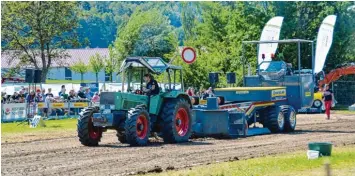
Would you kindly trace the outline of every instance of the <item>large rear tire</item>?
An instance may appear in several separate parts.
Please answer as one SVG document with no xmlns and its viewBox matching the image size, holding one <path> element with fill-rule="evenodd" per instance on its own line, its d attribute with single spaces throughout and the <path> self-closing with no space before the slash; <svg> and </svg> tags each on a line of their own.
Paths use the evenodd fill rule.
<svg viewBox="0 0 355 176">
<path fill-rule="evenodd" d="M 284 131 L 287 132 L 293 132 L 295 130 L 296 124 L 297 123 L 296 120 L 296 112 L 293 107 L 289 106 L 284 112 L 285 118 L 285 126 Z"/>
<path fill-rule="evenodd" d="M 266 115 L 266 117 L 263 125 L 267 128 L 273 133 L 276 133 L 281 132 L 284 130 L 285 118 L 284 114 L 282 110 L 282 108 L 273 106 L 274 107 L 271 107 L 267 108 Z"/>
<path fill-rule="evenodd" d="M 150 132 L 151 129 L 149 113 L 143 108 L 141 107 L 136 107 L 138 108 L 133 108 L 128 111 L 128 116 L 125 123 L 125 128 L 126 142 L 132 146 L 142 146 L 147 145 Z"/>
<path fill-rule="evenodd" d="M 117 129 L 117 134 L 116 135 L 118 139 L 119 142 L 123 144 L 123 143 L 127 143 L 125 132 L 119 131 Z"/>
<path fill-rule="evenodd" d="M 103 130 L 99 127 L 94 127 L 93 124 L 93 118 L 92 120 L 93 113 L 97 113 L 98 112 L 98 108 L 94 107 L 90 107 L 86 108 L 79 114 L 80 116 L 78 120 L 77 129 L 79 140 L 81 143 L 82 144 L 86 146 L 97 146 L 99 143 L 101 139 Z"/>
<path fill-rule="evenodd" d="M 165 143 L 176 143 L 187 142 L 189 139 L 191 135 L 192 129 L 192 118 L 191 114 L 190 105 L 186 100 L 182 99 L 170 99 L 172 100 L 167 100 L 164 105 L 163 111 L 161 116 L 164 122 L 163 133 L 163 139 Z"/>
</svg>

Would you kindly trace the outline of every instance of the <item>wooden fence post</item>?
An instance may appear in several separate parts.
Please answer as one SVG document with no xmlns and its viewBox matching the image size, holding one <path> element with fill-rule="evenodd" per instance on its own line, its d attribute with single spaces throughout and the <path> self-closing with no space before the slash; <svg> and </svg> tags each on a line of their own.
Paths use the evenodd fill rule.
<svg viewBox="0 0 355 176">
<path fill-rule="evenodd" d="M 326 176 L 331 176 L 331 173 L 330 164 L 328 160 L 324 165 L 325 165 Z"/>
</svg>

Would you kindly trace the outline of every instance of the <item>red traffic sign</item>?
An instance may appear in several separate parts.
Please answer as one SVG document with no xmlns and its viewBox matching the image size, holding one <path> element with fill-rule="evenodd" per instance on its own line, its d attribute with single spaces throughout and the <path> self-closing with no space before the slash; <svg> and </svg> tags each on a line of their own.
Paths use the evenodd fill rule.
<svg viewBox="0 0 355 176">
<path fill-rule="evenodd" d="M 185 47 L 182 51 L 182 55 L 181 53 L 182 58 L 185 63 L 189 64 L 193 63 L 196 59 L 196 53 L 194 49 L 190 47 Z"/>
</svg>

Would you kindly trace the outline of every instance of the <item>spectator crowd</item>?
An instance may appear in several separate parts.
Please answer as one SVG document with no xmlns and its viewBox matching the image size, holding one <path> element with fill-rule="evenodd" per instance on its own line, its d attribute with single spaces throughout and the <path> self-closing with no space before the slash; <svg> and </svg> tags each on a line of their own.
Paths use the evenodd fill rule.
<svg viewBox="0 0 355 176">
<path fill-rule="evenodd" d="M 95 103 L 100 101 L 100 95 L 102 91 L 100 89 L 100 92 L 95 92 L 93 95 L 90 91 L 90 88 L 86 88 L 82 87 L 77 91 L 73 89 L 69 90 L 68 94 L 67 91 L 65 87 L 65 85 L 61 85 L 61 91 L 57 94 L 59 95 L 54 95 L 51 88 L 48 88 L 47 93 L 45 89 L 40 89 L 28 91 L 28 88 L 23 87 L 22 86 L 20 91 L 16 92 L 16 90 L 13 94 L 8 95 L 6 92 L 2 92 L 1 101 L 1 103 L 5 104 L 6 103 L 32 103 L 43 102 L 47 103 L 54 102 L 70 102 L 81 101 L 90 102 L 90 101 Z"/>
<path fill-rule="evenodd" d="M 46 93 L 46 89 L 37 89 L 36 91 L 32 90 L 29 93 L 28 88 L 22 87 L 20 91 L 16 92 L 9 96 L 6 92 L 2 92 L 1 101 L 2 104 L 9 103 L 32 103 L 43 102 L 47 103 L 56 102 L 79 102 L 77 101 L 86 102 L 91 102 L 96 103 L 100 101 L 100 95 L 102 91 L 93 93 L 90 90 L 90 88 L 81 87 L 77 92 L 73 88 L 68 92 L 64 85 L 62 85 L 60 92 L 56 95 L 52 93 L 52 89 L 48 88 Z M 198 97 L 201 99 L 205 99 L 208 97 L 213 97 L 214 95 L 212 87 L 209 87 L 207 90 L 202 88 L 197 92 L 193 87 L 189 87 L 186 92 L 189 96 L 193 96 Z"/>
<path fill-rule="evenodd" d="M 189 87 L 186 91 L 186 92 L 189 96 L 193 96 L 198 97 L 201 99 L 206 99 L 208 97 L 213 97 L 215 96 L 213 91 L 212 87 L 210 87 L 206 90 L 202 88 L 198 91 L 196 92 L 194 88 L 193 87 Z"/>
</svg>

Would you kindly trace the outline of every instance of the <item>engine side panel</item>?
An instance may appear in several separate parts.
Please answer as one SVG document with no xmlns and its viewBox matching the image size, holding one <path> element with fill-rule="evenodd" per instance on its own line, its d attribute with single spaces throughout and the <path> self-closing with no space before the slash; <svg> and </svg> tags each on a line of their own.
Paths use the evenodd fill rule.
<svg viewBox="0 0 355 176">
<path fill-rule="evenodd" d="M 245 86 L 252 87 L 268 87 L 281 86 L 286 87 L 287 96 L 288 104 L 292 106 L 297 110 L 302 108 L 303 107 L 310 107 L 313 101 L 314 86 L 313 77 L 311 74 L 301 74 L 300 76 L 296 75 L 286 75 L 281 79 L 277 81 L 271 80 L 264 80 L 262 79 L 258 76 L 249 76 L 245 77 Z"/>
</svg>

